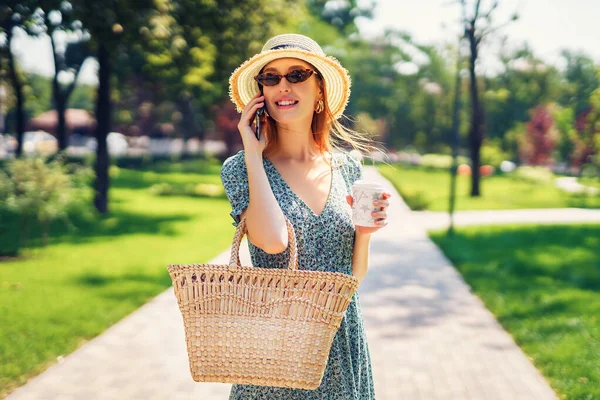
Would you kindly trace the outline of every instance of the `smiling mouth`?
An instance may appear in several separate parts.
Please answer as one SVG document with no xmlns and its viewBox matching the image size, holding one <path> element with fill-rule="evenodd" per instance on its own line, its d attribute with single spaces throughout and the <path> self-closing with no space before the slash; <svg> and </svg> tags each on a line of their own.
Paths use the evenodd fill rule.
<svg viewBox="0 0 600 400">
<path fill-rule="evenodd" d="M 289 100 L 286 100 L 282 101 L 276 102 L 276 105 L 280 108 L 289 108 L 295 106 L 298 102 L 299 101 Z"/>
</svg>

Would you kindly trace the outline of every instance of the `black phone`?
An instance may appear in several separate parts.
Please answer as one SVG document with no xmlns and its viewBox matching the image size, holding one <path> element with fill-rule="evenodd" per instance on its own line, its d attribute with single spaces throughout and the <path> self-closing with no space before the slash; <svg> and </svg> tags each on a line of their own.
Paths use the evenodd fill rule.
<svg viewBox="0 0 600 400">
<path fill-rule="evenodd" d="M 259 140 L 260 140 L 261 119 L 266 110 L 266 103 L 265 105 L 257 110 L 255 114 L 255 135 L 258 141 Z M 262 96 L 263 94 L 263 89 L 262 85 L 259 84 L 259 90 L 261 94 Z"/>
<path fill-rule="evenodd" d="M 260 141 L 260 132 L 261 126 L 260 122 L 263 115 L 265 111 L 265 107 L 263 106 L 256 111 L 255 116 L 255 135 L 258 141 L 259 139 Z"/>
</svg>

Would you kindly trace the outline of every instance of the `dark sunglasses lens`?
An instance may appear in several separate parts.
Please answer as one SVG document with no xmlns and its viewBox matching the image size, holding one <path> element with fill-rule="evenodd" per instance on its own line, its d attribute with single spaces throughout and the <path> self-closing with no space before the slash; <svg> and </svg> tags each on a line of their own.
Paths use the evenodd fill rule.
<svg viewBox="0 0 600 400">
<path fill-rule="evenodd" d="M 303 82 L 308 79 L 310 75 L 307 71 L 299 70 L 293 70 L 287 74 L 287 79 L 290 83 L 294 83 Z"/>
<path fill-rule="evenodd" d="M 257 78 L 258 83 L 265 86 L 272 86 L 276 85 L 280 82 L 281 78 L 279 76 L 271 74 L 259 74 Z"/>
</svg>

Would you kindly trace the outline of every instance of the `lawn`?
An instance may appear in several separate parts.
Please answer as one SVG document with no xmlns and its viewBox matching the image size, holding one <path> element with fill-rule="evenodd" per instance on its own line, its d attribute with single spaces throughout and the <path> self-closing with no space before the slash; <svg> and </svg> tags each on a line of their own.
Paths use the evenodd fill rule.
<svg viewBox="0 0 600 400">
<path fill-rule="evenodd" d="M 195 263 L 206 262 L 230 246 L 234 231 L 229 215 L 230 207 L 226 198 L 162 197 L 154 196 L 149 189 L 153 184 L 166 182 L 174 184 L 205 183 L 219 183 L 220 164 L 195 161 L 183 168 L 180 164 L 159 166 L 153 171 L 113 170 L 112 187 L 110 193 L 110 215 L 95 221 L 80 221 L 78 232 L 69 232 L 57 225 L 48 247 L 42 248 L 36 239 L 19 259 L 0 259 L 0 398 L 55 362 L 58 356 L 68 354 L 118 321 L 169 287 L 171 283 L 165 266 L 170 263 Z M 182 169 L 196 172 L 181 173 Z"/>
<path fill-rule="evenodd" d="M 468 283 L 541 372 L 545 375 L 561 399 L 600 399 L 600 253 L 600 225 L 524 226 L 480 227 L 460 228 L 454 237 L 448 237 L 441 232 L 429 232 L 432 238 L 457 268 Z"/>
<path fill-rule="evenodd" d="M 596 177 L 597 178 L 588 177 L 584 177 L 579 179 L 578 178 L 578 182 L 584 185 L 592 187 L 599 188 L 600 190 L 600 178 Z"/>
<path fill-rule="evenodd" d="M 455 210 L 475 210 L 508 209 L 581 207 L 586 208 L 600 208 L 600 196 L 592 197 L 566 193 L 558 189 L 551 183 L 533 183 L 520 180 L 504 175 L 495 175 L 481 179 L 481 198 L 470 198 L 470 176 L 458 176 L 457 182 Z M 382 175 L 391 181 L 407 203 L 413 210 L 448 211 L 448 207 L 450 188 L 450 175 L 448 171 L 427 170 L 399 165 L 377 165 Z"/>
</svg>

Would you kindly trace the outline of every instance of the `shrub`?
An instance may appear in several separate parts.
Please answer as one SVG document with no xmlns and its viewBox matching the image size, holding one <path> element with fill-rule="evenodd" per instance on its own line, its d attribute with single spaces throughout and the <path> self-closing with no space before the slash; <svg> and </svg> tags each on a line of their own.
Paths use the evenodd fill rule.
<svg viewBox="0 0 600 400">
<path fill-rule="evenodd" d="M 451 155 L 435 154 L 431 153 L 429 154 L 424 154 L 420 159 L 420 166 L 425 168 L 436 169 L 449 169 L 452 165 L 453 160 Z M 458 156 L 457 159 L 458 164 L 470 164 L 469 158 L 462 156 Z"/>
<path fill-rule="evenodd" d="M 489 176 L 490 176 L 494 173 L 495 169 L 493 166 L 489 165 L 482 165 L 480 168 L 480 176 L 484 177 Z"/>
<path fill-rule="evenodd" d="M 547 167 L 537 166 L 521 166 L 516 169 L 511 175 L 515 178 L 524 181 L 532 183 L 552 183 L 554 176 L 551 171 Z"/>
<path fill-rule="evenodd" d="M 18 227 L 18 216 L 14 201 L 14 184 L 7 174 L 0 170 L 0 255 L 17 255 L 19 251 L 19 240 L 18 235 L 15 234 L 15 227 Z"/>
<path fill-rule="evenodd" d="M 223 187 L 220 185 L 204 183 L 196 184 L 190 184 L 183 186 L 177 186 L 167 183 L 154 184 L 150 189 L 151 193 L 158 196 L 179 196 L 202 197 L 223 197 L 225 194 Z"/>
<path fill-rule="evenodd" d="M 500 167 L 501 163 L 508 158 L 506 153 L 502 151 L 502 150 L 499 146 L 492 144 L 486 144 L 481 147 L 481 165 L 490 165 L 496 168 Z"/>
<path fill-rule="evenodd" d="M 581 174 L 580 172 L 581 177 L 592 178 L 594 178 L 600 176 L 599 172 L 599 168 L 595 165 L 590 163 L 586 163 L 582 165 L 581 170 Z"/>
<path fill-rule="evenodd" d="M 42 228 L 42 245 L 46 245 L 48 240 L 50 223 L 55 220 L 61 219 L 70 227 L 69 215 L 85 213 L 89 215 L 93 192 L 89 185 L 93 174 L 90 168 L 70 166 L 66 165 L 60 157 L 48 162 L 46 158 L 38 158 L 13 159 L 6 166 L 7 173 L 0 176 L 0 212 L 13 217 L 17 214 L 19 222 L 8 228 L 13 231 L 13 236 L 18 236 L 14 232 L 20 229 L 22 246 L 27 244 L 30 224 L 32 220 L 40 224 Z"/>
<path fill-rule="evenodd" d="M 465 164 L 460 164 L 457 168 L 457 174 L 460 175 L 470 176 L 471 174 L 471 168 L 469 165 Z"/>
</svg>

